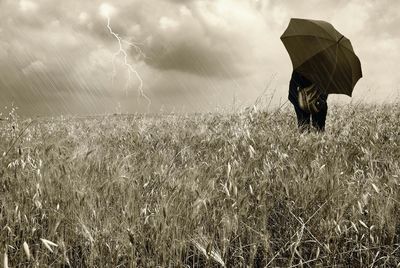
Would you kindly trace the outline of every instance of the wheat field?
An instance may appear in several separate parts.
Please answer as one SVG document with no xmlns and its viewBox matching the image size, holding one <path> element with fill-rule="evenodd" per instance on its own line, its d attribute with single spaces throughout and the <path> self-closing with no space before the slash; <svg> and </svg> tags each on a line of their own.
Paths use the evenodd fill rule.
<svg viewBox="0 0 400 268">
<path fill-rule="evenodd" d="M 397 266 L 400 259 L 400 105 L 359 105 L 331 106 L 328 112 L 326 133 L 299 133 L 291 106 L 271 112 L 248 109 L 231 114 L 153 115 L 114 115 L 80 118 L 74 117 L 40 118 L 34 119 L 20 118 L 15 108 L 1 114 L 0 129 L 0 248 L 3 267 L 279 267 L 301 267 L 350 266 L 354 267 Z"/>
</svg>

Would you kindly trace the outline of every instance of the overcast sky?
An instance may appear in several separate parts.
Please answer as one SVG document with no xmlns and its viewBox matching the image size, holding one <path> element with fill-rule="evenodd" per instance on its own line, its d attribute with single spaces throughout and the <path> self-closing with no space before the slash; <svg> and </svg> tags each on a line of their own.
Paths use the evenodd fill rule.
<svg viewBox="0 0 400 268">
<path fill-rule="evenodd" d="M 280 38 L 291 17 L 328 20 L 352 42 L 355 51 L 361 60 L 364 77 L 357 83 L 352 99 L 367 101 L 391 101 L 399 95 L 400 87 L 399 65 L 400 61 L 400 1 L 394 0 L 226 0 L 117 0 L 110 1 L 83 0 L 0 0 L 0 108 L 14 102 L 25 115 L 64 114 L 83 114 L 146 111 L 147 101 L 143 98 L 137 98 L 141 80 L 143 84 L 143 91 L 151 100 L 150 111 L 172 110 L 191 112 L 230 108 L 234 105 L 253 103 L 269 83 L 270 92 L 275 91 L 273 105 L 286 100 L 292 65 Z M 124 63 L 124 57 L 122 53 L 113 60 L 119 49 L 118 41 L 107 28 L 107 17 L 109 17 L 112 31 L 125 40 L 122 44 L 127 54 L 127 61 L 140 77 L 131 72 L 131 80 L 128 80 L 129 69 Z M 349 102 L 348 96 L 330 98 L 330 102 L 334 101 Z"/>
</svg>

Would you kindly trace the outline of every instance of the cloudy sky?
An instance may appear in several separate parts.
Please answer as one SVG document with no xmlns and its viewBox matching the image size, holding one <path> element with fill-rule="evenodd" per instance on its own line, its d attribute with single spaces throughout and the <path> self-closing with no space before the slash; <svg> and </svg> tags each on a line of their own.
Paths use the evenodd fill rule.
<svg viewBox="0 0 400 268">
<path fill-rule="evenodd" d="M 397 69 L 400 59 L 400 12 L 400 1 L 396 0 L 186 0 L 115 0 L 111 1 L 85 0 L 0 0 L 0 108 L 13 103 L 20 108 L 20 112 L 27 115 L 70 114 L 84 114 L 143 111 L 213 111 L 251 103 L 268 87 L 267 95 L 275 91 L 272 106 L 285 101 L 292 67 L 289 57 L 279 38 L 292 17 L 328 20 L 352 42 L 354 48 L 362 63 L 363 77 L 356 86 L 353 97 L 354 101 L 391 101 L 400 95 L 400 76 Z M 336 96 L 329 101 L 349 102 L 351 98 L 344 96 Z M 151 100 L 151 106 L 145 97 L 137 98 L 142 84 L 143 93 Z M 121 46 L 126 55 L 121 51 L 116 37 L 121 38 Z M 109 18 L 110 29 L 106 26 Z"/>
</svg>

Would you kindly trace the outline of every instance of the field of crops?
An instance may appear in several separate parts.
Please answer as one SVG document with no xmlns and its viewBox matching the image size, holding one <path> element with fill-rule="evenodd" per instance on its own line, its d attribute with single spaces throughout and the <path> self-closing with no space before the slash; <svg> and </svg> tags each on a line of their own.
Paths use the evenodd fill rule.
<svg viewBox="0 0 400 268">
<path fill-rule="evenodd" d="M 298 133 L 291 107 L 269 113 L 250 109 L 233 114 L 162 115 L 158 116 L 130 115 L 116 115 L 82 118 L 67 117 L 31 119 L 20 119 L 14 110 L 1 114 L 0 132 L 0 250 L 4 267 L 157 267 L 277 267 L 351 266 L 356 267 L 381 266 L 395 267 L 400 261 L 400 104 L 374 106 L 352 105 L 329 107 L 326 133 Z"/>
</svg>

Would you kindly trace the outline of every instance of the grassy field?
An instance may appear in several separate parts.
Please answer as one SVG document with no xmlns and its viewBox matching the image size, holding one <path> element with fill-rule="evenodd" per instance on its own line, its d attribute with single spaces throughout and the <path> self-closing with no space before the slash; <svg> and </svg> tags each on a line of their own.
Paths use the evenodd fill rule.
<svg viewBox="0 0 400 268">
<path fill-rule="evenodd" d="M 326 133 L 300 134 L 296 128 L 294 114 L 290 107 L 270 113 L 250 109 L 233 115 L 213 114 L 194 115 L 132 116 L 118 115 L 86 118 L 20 119 L 14 111 L 1 116 L 0 131 L 0 250 L 5 267 L 69 267 L 249 267 L 380 266 L 396 267 L 400 260 L 400 104 L 374 106 L 344 106 L 330 107 Z"/>
</svg>

